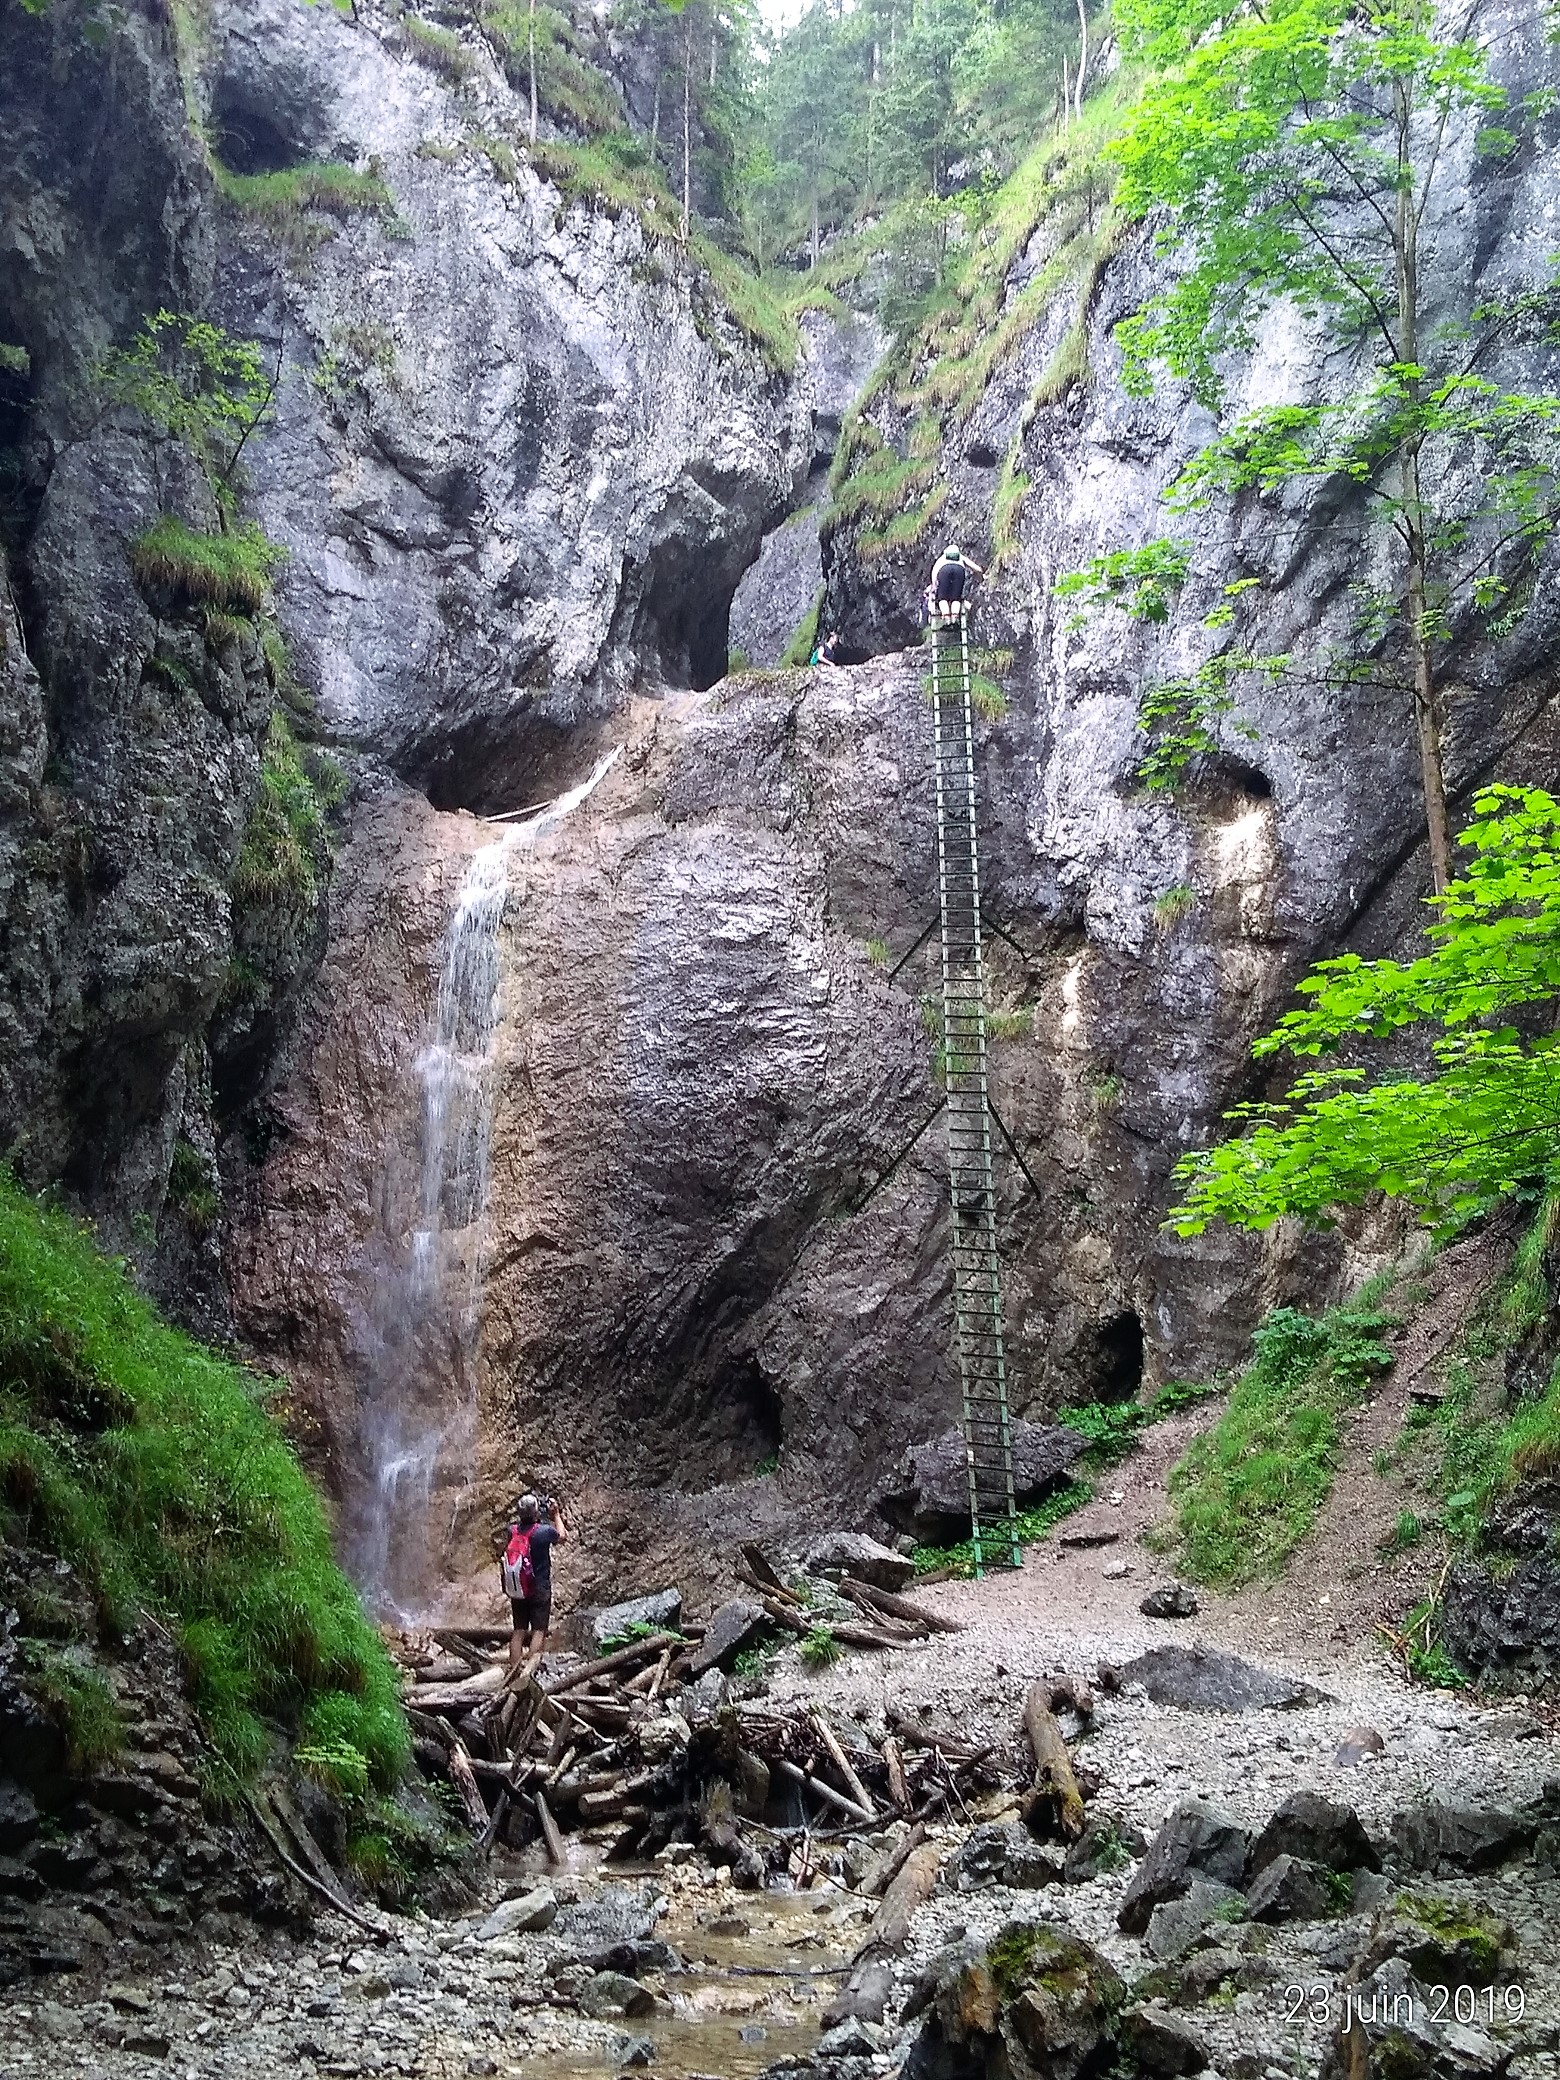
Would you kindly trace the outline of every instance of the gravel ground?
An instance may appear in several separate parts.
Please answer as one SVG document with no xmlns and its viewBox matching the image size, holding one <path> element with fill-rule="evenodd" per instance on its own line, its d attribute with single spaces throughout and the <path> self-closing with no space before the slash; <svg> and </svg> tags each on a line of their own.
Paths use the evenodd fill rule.
<svg viewBox="0 0 1560 2080">
<path fill-rule="evenodd" d="M 614 2071 L 644 2043 L 654 2071 L 745 2079 L 769 2059 L 807 2050 L 834 1980 L 826 1970 L 852 1948 L 870 1906 L 839 1891 L 787 1900 L 736 1892 L 698 1864 L 668 1864 L 650 1884 L 665 1899 L 658 1930 L 697 1965 L 693 1975 L 643 1975 L 651 2013 L 595 2021 L 579 2012 L 554 1936 L 477 1941 L 472 1923 L 403 1922 L 383 1947 L 326 1918 L 309 1945 L 268 1937 L 108 1984 L 89 1975 L 13 1991 L 0 2005 L 0 2080 L 82 2074 L 93 2080 L 137 2080 L 154 2071 L 200 2080 L 266 2080 L 283 2071 L 350 2076 L 396 2073 L 441 2080 L 488 2074 L 555 2080 Z M 1098 1693 L 1097 1721 L 1076 1752 L 1098 1784 L 1097 1806 L 1150 1838 L 1179 1799 L 1196 1792 L 1255 1827 L 1295 1788 L 1310 1787 L 1352 1804 L 1373 1834 L 1384 1838 L 1392 1813 L 1432 1791 L 1507 1807 L 1538 1795 L 1560 1765 L 1545 1719 L 1516 1700 L 1497 1709 L 1406 1684 L 1358 1623 L 1334 1619 L 1369 1566 L 1340 1556 L 1331 1578 L 1310 1568 L 1311 1608 L 1298 1611 L 1291 1583 L 1212 1604 L 1190 1621 L 1147 1620 L 1136 1606 L 1164 1571 L 1138 1541 L 1163 1499 L 1162 1471 L 1185 1445 L 1185 1426 L 1161 1424 L 1112 1490 L 1064 1529 L 1117 1535 L 1109 1544 L 1033 1549 L 1022 1572 L 920 1592 L 965 1629 L 891 1656 L 855 1655 L 819 1678 L 785 1655 L 771 1680 L 778 1694 L 804 1694 L 880 1736 L 887 1709 L 957 1718 L 982 1736 L 1017 1744 L 1026 1687 L 1041 1673 L 1087 1674 L 1167 1643 L 1231 1650 L 1325 1691 L 1325 1700 L 1291 1709 L 1209 1714 L 1157 1705 L 1136 1689 Z M 1314 2073 L 1370 1921 L 1359 1916 L 1229 1932 L 1254 1985 L 1186 2011 L 1208 2046 L 1214 2080 L 1285 2080 Z M 1489 1908 L 1515 1925 L 1520 2027 L 1499 2016 L 1513 2080 L 1560 2080 L 1560 1885 L 1529 1858 L 1473 1880 L 1436 1881 L 1437 1894 Z M 1114 1923 L 1127 1869 L 1077 1885 L 939 1892 L 919 1916 L 897 1982 L 901 1998 L 925 1960 L 962 1931 L 988 1937 L 1012 1919 L 1059 1921 L 1092 1942 L 1132 1981 L 1156 1961 Z M 1365 1725 L 1379 1733 L 1384 1751 L 1349 1769 L 1334 1760 L 1344 1734 Z M 873 2065 L 887 2075 L 898 2061 L 891 2030 Z M 723 1913 L 751 1926 L 719 1937 L 708 1926 Z M 942 1832 L 950 1867 L 965 1829 Z M 581 1877 L 577 1889 L 588 1904 L 599 1881 Z"/>
<path fill-rule="evenodd" d="M 773 1900 L 739 1892 L 700 1864 L 690 1863 L 641 1880 L 608 1879 L 612 1894 L 635 1902 L 692 1969 L 639 1975 L 649 2013 L 594 2021 L 573 2005 L 587 1972 L 567 1965 L 580 1946 L 552 1934 L 481 1941 L 476 1922 L 404 1921 L 388 1944 L 376 1944 L 332 1915 L 323 1916 L 312 1945 L 271 1937 L 244 1951 L 217 1949 L 186 1959 L 183 1976 L 144 1972 L 87 1984 L 71 1979 L 11 1994 L 0 2006 L 0 2080 L 80 2074 L 86 2080 L 138 2080 L 152 2072 L 204 2080 L 269 2080 L 286 2073 L 317 2073 L 339 2080 L 385 2073 L 444 2080 L 490 2075 L 539 2080 L 616 2071 L 643 2046 L 660 2073 L 699 2069 L 740 2080 L 786 2049 L 808 2046 L 817 2036 L 817 2014 L 837 1981 L 828 1969 L 854 1942 L 871 1909 L 841 1893 Z M 560 1900 L 598 1901 L 604 1881 L 589 1874 L 554 1886 Z M 711 1931 L 708 1924 L 735 1914 L 748 1927 L 737 1937 Z M 764 1966 L 763 1976 L 727 1976 L 735 1961 Z"/>
</svg>

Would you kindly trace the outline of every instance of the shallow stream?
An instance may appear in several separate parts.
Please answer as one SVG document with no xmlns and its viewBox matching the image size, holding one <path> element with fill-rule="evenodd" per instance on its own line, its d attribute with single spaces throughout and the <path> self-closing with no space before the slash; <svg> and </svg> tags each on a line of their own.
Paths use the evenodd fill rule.
<svg viewBox="0 0 1560 2080">
<path fill-rule="evenodd" d="M 664 2080 L 746 2080 L 783 2056 L 805 2056 L 821 2033 L 821 2018 L 871 1917 L 871 1904 L 832 1887 L 825 1892 L 744 1894 L 740 1906 L 713 1905 L 705 1893 L 676 1894 L 656 1933 L 678 1951 L 685 1969 L 677 1973 L 642 1972 L 641 1984 L 656 1997 L 656 2012 L 617 2022 L 612 2040 L 526 2059 L 527 2080 L 589 2080 L 623 2071 L 623 2034 L 649 2041 L 649 2069 Z"/>
</svg>

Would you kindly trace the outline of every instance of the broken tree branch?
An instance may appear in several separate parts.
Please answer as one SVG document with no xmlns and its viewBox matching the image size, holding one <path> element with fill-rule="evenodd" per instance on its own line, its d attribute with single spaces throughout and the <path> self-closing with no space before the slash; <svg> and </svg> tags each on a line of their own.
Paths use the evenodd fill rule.
<svg viewBox="0 0 1560 2080">
<path fill-rule="evenodd" d="M 1036 1774 L 1028 1805 L 1049 1804 L 1055 1825 L 1066 1840 L 1075 1841 L 1082 1835 L 1085 1822 L 1084 1804 L 1064 1738 L 1051 1707 L 1049 1686 L 1043 1680 L 1032 1683 L 1024 1706 L 1024 1725 L 1036 1761 Z"/>
</svg>

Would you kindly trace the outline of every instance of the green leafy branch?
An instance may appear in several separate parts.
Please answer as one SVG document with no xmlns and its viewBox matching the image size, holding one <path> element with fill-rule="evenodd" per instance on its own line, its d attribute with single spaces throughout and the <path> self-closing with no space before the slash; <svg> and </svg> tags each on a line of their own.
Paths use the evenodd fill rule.
<svg viewBox="0 0 1560 2080">
<path fill-rule="evenodd" d="M 1418 1025 L 1432 1027 L 1433 1075 L 1379 1080 L 1350 1062 L 1303 1073 L 1282 1101 L 1238 1107 L 1225 1116 L 1244 1132 L 1185 1159 L 1175 1173 L 1184 1193 L 1170 1220 L 1180 1234 L 1199 1234 L 1215 1218 L 1258 1230 L 1289 1214 L 1325 1225 L 1337 1209 L 1382 1190 L 1444 1220 L 1465 1218 L 1509 1191 L 1554 1174 L 1560 1143 L 1560 1033 L 1526 1034 L 1509 1021 L 1510 1013 L 1560 997 L 1560 803 L 1542 791 L 1497 786 L 1482 793 L 1460 842 L 1472 856 L 1466 871 L 1433 901 L 1432 952 L 1409 964 L 1345 955 L 1321 964 L 1300 986 L 1311 1002 L 1282 1021 L 1254 1051 L 1312 1057 Z"/>
<path fill-rule="evenodd" d="M 231 508 L 234 475 L 246 444 L 268 415 L 280 382 L 281 358 L 268 374 L 256 343 L 237 340 L 209 321 L 162 309 L 144 320 L 130 344 L 109 357 L 97 370 L 98 389 L 107 403 L 130 408 L 174 438 L 184 441 L 203 465 L 220 507 Z"/>
</svg>

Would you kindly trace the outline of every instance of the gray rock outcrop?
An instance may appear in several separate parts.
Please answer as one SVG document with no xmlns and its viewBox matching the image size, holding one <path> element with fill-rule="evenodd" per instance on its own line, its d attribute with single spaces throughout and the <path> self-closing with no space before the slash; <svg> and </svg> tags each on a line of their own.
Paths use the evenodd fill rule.
<svg viewBox="0 0 1560 2080">
<path fill-rule="evenodd" d="M 1117 1911 L 1118 1925 L 1127 1933 L 1142 1934 L 1147 1928 L 1155 1908 L 1188 1892 L 1197 1878 L 1237 1888 L 1243 1878 L 1250 1836 L 1237 1820 L 1197 1797 L 1181 1799 L 1162 1826 L 1127 1885 Z"/>
<path fill-rule="evenodd" d="M 1200 1646 L 1167 1646 L 1152 1648 L 1121 1666 L 1119 1674 L 1121 1685 L 1138 1684 L 1153 1702 L 1189 1710 L 1213 1712 L 1239 1712 L 1264 1709 L 1293 1709 L 1324 1701 L 1324 1694 L 1314 1686 L 1261 1667 L 1221 1650 Z"/>
<path fill-rule="evenodd" d="M 966 1450 L 962 1431 L 955 1426 L 926 1443 L 907 1449 L 890 1486 L 879 1496 L 878 1509 L 887 1520 L 927 1543 L 947 1545 L 970 1535 L 970 1515 Z M 1033 1506 L 1065 1481 L 1087 1446 L 1082 1434 L 1063 1425 L 1042 1425 L 1019 1419 L 1012 1423 L 1012 1451 L 1015 1500 L 1020 1510 Z"/>
</svg>

